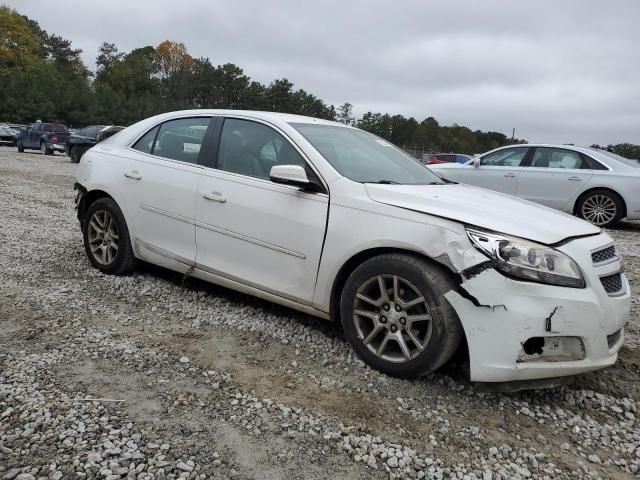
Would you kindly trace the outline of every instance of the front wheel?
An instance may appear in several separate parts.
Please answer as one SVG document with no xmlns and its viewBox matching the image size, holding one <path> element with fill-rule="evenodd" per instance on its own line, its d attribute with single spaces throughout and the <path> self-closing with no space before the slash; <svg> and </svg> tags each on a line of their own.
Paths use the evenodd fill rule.
<svg viewBox="0 0 640 480">
<path fill-rule="evenodd" d="M 578 201 L 577 208 L 578 215 L 583 219 L 599 227 L 609 227 L 617 223 L 624 216 L 624 209 L 623 202 L 620 196 L 610 190 L 604 189 L 595 189 L 584 196 Z"/>
<path fill-rule="evenodd" d="M 340 310 L 344 334 L 358 355 L 369 365 L 392 376 L 412 378 L 422 376 L 434 371 L 450 359 L 460 344 L 463 333 L 458 317 L 443 295 L 456 286 L 442 268 L 419 258 L 404 254 L 385 254 L 368 260 L 354 270 L 347 280 L 341 296 Z"/>
<path fill-rule="evenodd" d="M 130 272 L 135 268 L 136 262 L 130 240 L 129 232 L 122 212 L 114 200 L 110 198 L 100 198 L 89 206 L 82 222 L 82 227 L 85 250 L 90 261 L 94 267 L 108 274 L 122 274 Z"/>
</svg>

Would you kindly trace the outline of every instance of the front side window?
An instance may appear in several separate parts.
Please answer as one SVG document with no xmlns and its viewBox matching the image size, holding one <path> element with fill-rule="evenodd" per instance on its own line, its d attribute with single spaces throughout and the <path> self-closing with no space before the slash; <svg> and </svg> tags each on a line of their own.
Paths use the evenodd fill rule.
<svg viewBox="0 0 640 480">
<path fill-rule="evenodd" d="M 410 184 L 417 185 L 444 183 L 442 179 L 427 168 L 417 160 L 388 142 L 370 133 L 359 129 L 329 125 L 322 125 L 306 123 L 290 123 L 342 176 L 356 182 L 368 183 Z"/>
<path fill-rule="evenodd" d="M 481 166 L 495 166 L 520 167 L 527 153 L 528 148 L 511 148 L 509 149 L 505 149 L 486 155 L 481 158 Z"/>
<path fill-rule="evenodd" d="M 544 168 L 573 169 L 589 168 L 589 165 L 586 165 L 579 153 L 571 150 L 548 148 L 536 148 L 535 152 L 532 158 L 531 167 Z"/>
<path fill-rule="evenodd" d="M 257 122 L 230 118 L 224 120 L 220 143 L 217 169 L 225 171 L 265 179 L 269 178 L 271 168 L 276 165 L 297 165 L 307 167 L 304 159 L 284 137 L 272 128 Z"/>
</svg>

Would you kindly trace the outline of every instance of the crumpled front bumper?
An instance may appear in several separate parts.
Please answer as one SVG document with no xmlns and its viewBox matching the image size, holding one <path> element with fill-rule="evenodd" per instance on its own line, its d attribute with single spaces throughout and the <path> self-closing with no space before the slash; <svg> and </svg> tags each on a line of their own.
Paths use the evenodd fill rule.
<svg viewBox="0 0 640 480">
<path fill-rule="evenodd" d="M 570 288 L 513 280 L 490 268 L 464 279 L 458 291 L 450 291 L 445 296 L 456 311 L 464 328 L 469 349 L 471 381 L 480 382 L 508 382 L 559 377 L 583 373 L 612 365 L 623 342 L 623 328 L 630 315 L 630 291 L 627 279 L 622 275 L 623 289 L 614 296 L 608 295 L 599 277 L 622 270 L 619 259 L 600 266 L 593 265 L 590 252 L 613 242 L 607 234 L 596 236 L 578 239 L 557 248 L 572 257 L 581 267 L 587 286 L 583 289 Z M 524 352 L 526 341 L 538 337 L 550 344 L 583 345 L 569 352 L 574 355 L 530 355 Z"/>
</svg>

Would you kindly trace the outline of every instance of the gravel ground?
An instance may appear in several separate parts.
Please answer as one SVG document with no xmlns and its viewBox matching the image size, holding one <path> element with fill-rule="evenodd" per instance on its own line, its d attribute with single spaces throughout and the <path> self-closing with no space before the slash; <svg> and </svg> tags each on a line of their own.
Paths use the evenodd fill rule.
<svg viewBox="0 0 640 480">
<path fill-rule="evenodd" d="M 461 365 L 455 363 L 419 381 L 396 380 L 369 369 L 354 356 L 335 325 L 249 297 L 147 265 L 128 277 L 105 276 L 88 265 L 74 212 L 72 188 L 76 167 L 60 154 L 50 158 L 0 147 L 0 479 L 121 478 L 355 479 L 402 478 L 512 479 L 525 478 L 636 478 L 640 467 L 640 432 L 636 418 L 639 400 L 640 299 L 634 294 L 633 316 L 619 362 L 610 369 L 578 378 L 574 384 L 563 388 L 513 394 L 481 393 L 463 377 Z M 628 222 L 611 232 L 619 243 L 634 290 L 640 285 L 640 224 Z"/>
</svg>

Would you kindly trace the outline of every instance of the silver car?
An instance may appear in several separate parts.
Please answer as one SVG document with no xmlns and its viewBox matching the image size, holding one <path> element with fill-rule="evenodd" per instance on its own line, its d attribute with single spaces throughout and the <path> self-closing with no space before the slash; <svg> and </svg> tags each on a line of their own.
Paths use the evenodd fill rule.
<svg viewBox="0 0 640 480">
<path fill-rule="evenodd" d="M 565 145 L 528 144 L 498 148 L 476 157 L 464 164 L 442 163 L 428 167 L 449 180 L 477 186 L 512 195 L 578 216 L 598 226 L 609 227 L 625 217 L 630 220 L 640 219 L 640 163 L 603 150 Z"/>
</svg>

